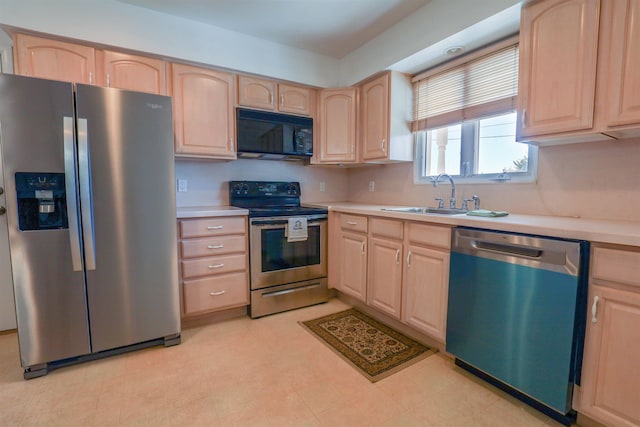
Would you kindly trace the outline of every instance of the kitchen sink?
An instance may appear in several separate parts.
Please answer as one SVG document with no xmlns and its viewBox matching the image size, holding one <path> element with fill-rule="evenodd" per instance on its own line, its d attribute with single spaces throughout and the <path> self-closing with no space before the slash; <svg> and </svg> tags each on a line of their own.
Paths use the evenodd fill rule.
<svg viewBox="0 0 640 427">
<path fill-rule="evenodd" d="M 450 215 L 463 214 L 467 212 L 467 211 L 461 208 L 448 208 L 426 207 L 408 207 L 404 208 L 384 208 L 381 210 L 405 213 L 430 214 L 439 214 Z"/>
</svg>

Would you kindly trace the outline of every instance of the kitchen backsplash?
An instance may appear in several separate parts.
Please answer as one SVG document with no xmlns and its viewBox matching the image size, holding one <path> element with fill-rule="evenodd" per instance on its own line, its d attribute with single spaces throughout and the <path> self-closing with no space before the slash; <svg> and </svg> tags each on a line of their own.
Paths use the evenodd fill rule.
<svg viewBox="0 0 640 427">
<path fill-rule="evenodd" d="M 297 181 L 301 182 L 302 202 L 345 201 L 348 196 L 348 173 L 347 169 L 310 166 L 304 166 L 298 162 L 241 159 L 227 162 L 222 161 L 218 162 L 190 160 L 176 160 L 176 179 L 183 179 L 187 181 L 187 192 L 176 192 L 176 202 L 178 207 L 212 205 L 227 205 L 229 201 L 228 194 L 228 181 L 233 180 Z M 324 191 L 321 191 L 321 183 L 324 183 Z"/>
<path fill-rule="evenodd" d="M 638 221 L 640 217 L 640 139 L 612 141 L 541 147 L 539 151 L 539 165 L 537 182 L 526 184 L 506 183 L 484 184 L 458 184 L 457 189 L 457 198 L 460 202 L 476 193 L 481 198 L 481 207 L 496 210 L 506 210 L 513 213 Z M 354 202 L 403 205 L 435 206 L 434 198 L 440 196 L 447 200 L 450 190 L 449 185 L 440 185 L 437 189 L 429 185 L 414 185 L 413 180 L 413 164 L 394 164 L 373 168 L 354 169 L 350 171 L 348 200 Z M 368 192 L 370 180 L 375 180 L 375 192 Z"/>
<path fill-rule="evenodd" d="M 640 139 L 612 141 L 541 147 L 539 151 L 539 165 L 537 183 L 457 184 L 458 203 L 474 194 L 480 196 L 482 208 L 508 211 L 513 213 L 638 221 L 640 217 Z M 303 202 L 345 201 L 389 205 L 435 206 L 434 197 L 448 198 L 450 187 L 444 184 L 436 188 L 429 185 L 417 185 L 413 183 L 413 164 L 404 163 L 348 169 L 302 165 L 294 162 L 253 160 L 239 160 L 228 162 L 212 162 L 189 160 L 176 160 L 176 178 L 187 180 L 187 192 L 177 192 L 177 206 L 220 205 L 228 204 L 227 181 L 232 180 L 282 180 L 301 181 Z M 374 192 L 369 191 L 369 181 L 374 181 Z M 319 191 L 322 181 L 326 191 Z"/>
</svg>

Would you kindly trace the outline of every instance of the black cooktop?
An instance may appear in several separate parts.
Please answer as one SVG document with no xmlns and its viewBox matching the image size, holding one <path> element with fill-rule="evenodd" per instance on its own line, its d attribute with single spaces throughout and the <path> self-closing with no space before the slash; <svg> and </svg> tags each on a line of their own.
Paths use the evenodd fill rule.
<svg viewBox="0 0 640 427">
<path fill-rule="evenodd" d="M 308 215 L 327 214 L 327 208 L 306 207 L 300 205 L 300 199 L 301 192 L 299 182 L 261 181 L 229 181 L 229 191 L 230 205 L 248 209 L 250 217 L 291 216 L 301 216 Z"/>
</svg>

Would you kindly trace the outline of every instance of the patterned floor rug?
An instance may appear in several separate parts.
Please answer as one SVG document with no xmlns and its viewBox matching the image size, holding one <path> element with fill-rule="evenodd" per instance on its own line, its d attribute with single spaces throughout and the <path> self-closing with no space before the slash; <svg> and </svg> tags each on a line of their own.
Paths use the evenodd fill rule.
<svg viewBox="0 0 640 427">
<path fill-rule="evenodd" d="M 347 310 L 300 323 L 304 327 L 357 369 L 371 381 L 375 382 L 435 353 L 431 349 L 411 339 L 355 309 Z"/>
</svg>

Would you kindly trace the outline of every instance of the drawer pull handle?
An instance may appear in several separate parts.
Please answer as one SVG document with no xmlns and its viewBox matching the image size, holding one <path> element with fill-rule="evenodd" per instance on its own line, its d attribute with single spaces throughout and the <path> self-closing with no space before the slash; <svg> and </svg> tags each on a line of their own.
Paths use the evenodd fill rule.
<svg viewBox="0 0 640 427">
<path fill-rule="evenodd" d="M 207 248 L 210 249 L 220 249 L 224 247 L 225 246 L 221 244 L 219 245 L 208 245 Z"/>
<path fill-rule="evenodd" d="M 399 264 L 400 262 L 400 251 L 401 250 L 397 249 L 396 254 L 396 264 Z"/>
<path fill-rule="evenodd" d="M 216 230 L 223 229 L 223 226 L 222 225 L 219 225 L 215 226 L 209 226 L 208 225 L 207 230 Z"/>
<path fill-rule="evenodd" d="M 592 323 L 597 323 L 598 319 L 597 318 L 597 305 L 599 301 L 599 296 L 595 296 L 593 302 L 593 304 L 591 309 L 592 319 L 591 318 Z"/>
<path fill-rule="evenodd" d="M 408 269 L 409 268 L 411 268 L 411 262 L 412 252 L 410 251 L 407 256 L 406 261 Z"/>
<path fill-rule="evenodd" d="M 211 265 L 208 266 L 209 269 L 218 269 L 224 267 L 224 265 L 222 262 L 221 264 Z"/>
<path fill-rule="evenodd" d="M 211 296 L 220 296 L 226 293 L 226 291 L 224 290 L 220 290 L 222 291 L 211 292 L 210 295 Z"/>
<path fill-rule="evenodd" d="M 347 224 L 350 225 L 357 225 L 357 222 L 355 221 L 348 221 Z"/>
</svg>

